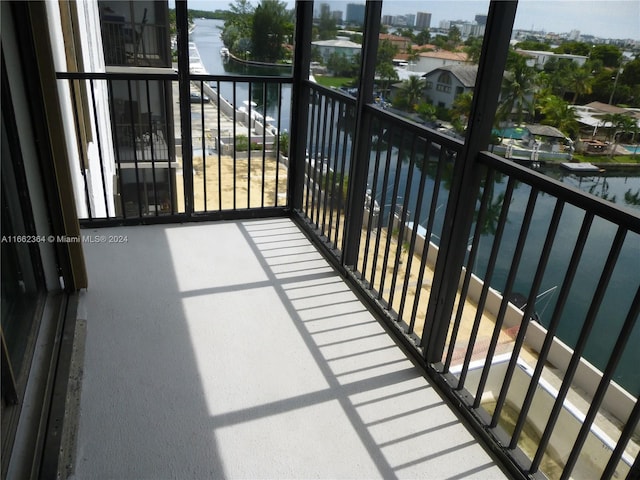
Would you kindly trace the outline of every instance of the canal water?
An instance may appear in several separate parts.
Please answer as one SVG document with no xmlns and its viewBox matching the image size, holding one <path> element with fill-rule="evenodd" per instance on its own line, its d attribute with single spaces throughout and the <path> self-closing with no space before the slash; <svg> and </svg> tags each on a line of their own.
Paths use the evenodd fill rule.
<svg viewBox="0 0 640 480">
<path fill-rule="evenodd" d="M 597 316 L 584 357 L 599 369 L 604 369 L 635 293 L 640 286 L 640 238 L 636 235 L 628 235 Z M 557 336 L 568 345 L 575 345 L 598 282 L 599 276 L 615 235 L 614 226 L 596 218 L 590 233 L 568 301 L 564 309 Z M 640 212 L 640 170 L 611 169 L 602 175 L 575 175 L 555 166 L 546 168 L 543 173 L 565 184 L 635 211 Z M 581 211 L 569 205 L 564 208 L 559 229 L 541 287 L 541 292 L 548 292 L 537 299 L 536 309 L 542 324 L 547 325 L 551 318 L 584 215 Z M 232 62 L 225 62 L 219 53 L 223 45 L 220 34 L 224 22 L 216 20 L 195 19 L 196 27 L 190 38 L 197 46 L 204 66 L 210 75 L 280 74 L 275 70 L 267 71 Z M 542 193 L 537 200 L 532 223 L 516 278 L 514 292 L 528 292 L 537 267 L 555 203 L 555 199 Z M 516 185 L 494 274 L 490 282 L 491 286 L 499 291 L 504 289 L 530 191 L 526 185 Z M 615 380 L 634 395 L 640 395 L 640 370 L 636 367 L 640 362 L 640 325 L 637 321 L 615 375 Z M 497 215 L 487 225 L 480 240 L 478 258 L 472 268 L 481 278 L 485 278 Z M 432 241 L 438 244 L 448 194 L 446 177 L 439 195 Z M 430 164 L 425 167 L 428 175 L 422 207 L 423 217 L 418 221 L 424 226 L 434 186 L 435 168 Z M 282 96 L 281 131 L 289 129 L 291 89 L 285 85 Z M 493 188 L 493 204 L 498 207 L 507 183 L 506 179 L 497 178 Z M 409 210 L 415 213 L 419 175 L 414 173 L 409 195 Z M 278 93 L 274 96 L 267 94 L 267 114 L 277 119 Z M 236 104 L 249 100 L 247 84 L 237 84 Z M 221 94 L 230 101 L 233 95 L 232 84 L 220 85 Z M 400 162 L 401 185 L 405 185 L 408 172 L 408 162 Z M 387 198 L 376 198 L 382 207 L 392 205 L 392 188 L 388 188 Z M 253 90 L 251 100 L 258 104 L 257 109 L 262 112 L 262 95 Z M 383 186 L 380 179 L 376 192 L 382 192 Z M 389 178 L 394 178 L 395 172 L 391 171 Z M 404 197 L 406 192 L 399 192 L 399 197 Z M 499 212 L 499 208 L 492 208 L 492 212 Z"/>
<path fill-rule="evenodd" d="M 287 76 L 291 75 L 290 69 L 274 67 L 263 67 L 253 66 L 232 60 L 226 60 L 221 56 L 220 51 L 224 46 L 220 34 L 224 25 L 223 20 L 199 19 L 194 20 L 195 27 L 190 36 L 190 41 L 195 43 L 200 55 L 202 63 L 209 75 L 252 75 Z M 281 96 L 277 84 L 267 84 L 265 93 L 262 84 L 252 85 L 251 100 L 248 94 L 248 83 L 236 83 L 236 100 L 235 104 L 239 106 L 246 105 L 250 101 L 258 113 L 262 114 L 266 99 L 266 114 L 272 118 L 269 123 L 277 127 L 280 132 L 288 131 L 290 127 L 291 99 L 291 85 L 283 85 Z M 230 83 L 220 83 L 220 93 L 226 100 L 233 102 L 234 85 Z M 278 111 L 279 104 L 282 108 L 279 116 Z"/>
</svg>

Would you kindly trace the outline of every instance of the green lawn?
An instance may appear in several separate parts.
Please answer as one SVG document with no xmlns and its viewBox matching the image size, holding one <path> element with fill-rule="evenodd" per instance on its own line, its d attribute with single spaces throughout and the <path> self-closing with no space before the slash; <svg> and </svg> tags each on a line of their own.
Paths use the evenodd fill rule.
<svg viewBox="0 0 640 480">
<path fill-rule="evenodd" d="M 350 77 L 332 77 L 316 75 L 313 77 L 316 79 L 317 83 L 323 86 L 328 87 L 335 87 L 337 88 L 343 86 L 348 86 L 352 85 L 354 79 Z"/>
<path fill-rule="evenodd" d="M 588 155 L 574 154 L 572 160 L 581 162 L 597 164 L 609 163 L 613 164 L 617 163 L 624 164 L 636 164 L 640 165 L 640 155 L 617 155 L 612 158 L 607 155 Z"/>
</svg>

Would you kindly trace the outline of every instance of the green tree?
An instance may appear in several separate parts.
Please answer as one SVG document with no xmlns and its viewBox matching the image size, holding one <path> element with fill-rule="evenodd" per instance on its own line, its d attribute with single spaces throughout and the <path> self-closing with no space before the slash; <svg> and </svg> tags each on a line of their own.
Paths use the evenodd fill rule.
<svg viewBox="0 0 640 480">
<path fill-rule="evenodd" d="M 627 133 L 631 133 L 637 131 L 637 125 L 636 121 L 632 116 L 624 114 L 608 114 L 603 116 L 603 121 L 610 123 L 609 130 L 614 143 L 614 144 L 610 152 L 610 157 L 614 156 L 620 141 L 621 136 Z"/>
<path fill-rule="evenodd" d="M 462 134 L 466 128 L 470 112 L 473 99 L 473 92 L 469 91 L 464 93 L 463 93 L 456 96 L 452 105 L 451 112 L 452 123 L 455 129 L 458 133 Z"/>
<path fill-rule="evenodd" d="M 251 40 L 252 25 L 254 8 L 248 0 L 236 0 L 235 3 L 229 4 L 229 9 L 226 14 L 225 23 L 221 36 L 224 44 L 233 54 L 243 56 L 246 50 L 241 51 L 237 49 L 239 45 L 246 45 L 246 42 Z"/>
<path fill-rule="evenodd" d="M 591 60 L 600 60 L 604 67 L 617 68 L 620 64 L 620 60 L 622 56 L 621 50 L 617 47 L 613 45 L 597 45 L 592 48 L 591 53 Z"/>
<path fill-rule="evenodd" d="M 386 94 L 388 90 L 390 83 L 398 79 L 398 75 L 393 66 L 393 58 L 397 55 L 398 51 L 397 47 L 387 40 L 384 40 L 379 43 L 377 55 L 376 68 L 375 73 L 381 84 L 381 90 Z"/>
<path fill-rule="evenodd" d="M 554 95 L 548 95 L 541 98 L 538 102 L 538 107 L 543 117 L 541 121 L 542 124 L 553 126 L 572 138 L 577 138 L 579 131 L 579 126 L 577 120 L 577 116 L 574 108 L 561 98 Z"/>
<path fill-rule="evenodd" d="M 327 60 L 327 68 L 334 73 L 335 76 L 344 77 L 349 77 L 354 76 L 357 72 L 358 64 L 347 58 L 344 53 L 333 52 Z"/>
<path fill-rule="evenodd" d="M 515 119 L 517 124 L 523 123 L 525 116 L 525 112 L 531 115 L 534 111 L 532 103 L 532 97 L 536 84 L 536 77 L 534 69 L 526 65 L 526 58 L 516 54 L 508 59 L 508 69 L 503 78 L 501 92 L 501 100 L 497 112 L 497 116 L 499 120 L 508 120 L 512 115 L 515 109 Z"/>
<path fill-rule="evenodd" d="M 543 51 L 548 51 L 552 49 L 549 44 L 535 40 L 524 40 L 514 45 L 516 49 L 528 50 Z"/>
<path fill-rule="evenodd" d="M 571 104 L 576 104 L 577 99 L 581 96 L 586 95 L 591 93 L 592 89 L 591 85 L 592 83 L 592 79 L 591 72 L 583 68 L 576 68 L 571 74 L 569 81 L 570 89 L 573 90 L 574 94 Z"/>
<path fill-rule="evenodd" d="M 575 41 L 569 41 L 563 43 L 554 49 L 552 50 L 556 53 L 560 53 L 577 55 L 588 56 L 590 55 L 592 46 L 588 43 Z"/>
<path fill-rule="evenodd" d="M 251 38 L 252 42 L 252 58 L 259 61 L 274 62 L 283 58 L 284 54 L 283 44 L 285 39 L 293 33 L 293 25 L 291 14 L 287 9 L 287 4 L 278 0 L 262 0 L 261 4 L 256 7 L 253 17 L 253 26 Z"/>
<path fill-rule="evenodd" d="M 336 24 L 335 19 L 331 14 L 329 10 L 322 8 L 320 16 L 318 23 L 318 40 L 327 40 L 335 38 L 337 34 L 338 29 Z"/>
<path fill-rule="evenodd" d="M 458 27 L 454 25 L 450 28 L 448 33 L 447 36 L 448 42 L 450 45 L 452 50 L 461 44 L 461 33 Z"/>
<path fill-rule="evenodd" d="M 419 101 L 423 98 L 425 83 L 423 79 L 415 75 L 411 75 L 408 79 L 403 81 L 394 99 L 393 105 L 398 108 L 413 112 Z"/>
<path fill-rule="evenodd" d="M 430 41 L 430 33 L 428 29 L 424 29 L 419 32 L 419 33 L 415 35 L 414 42 L 419 45 L 425 45 L 429 43 Z"/>
<path fill-rule="evenodd" d="M 469 37 L 465 43 L 464 50 L 467 54 L 470 61 L 474 64 L 478 64 L 480 57 L 482 48 L 482 44 L 483 40 L 482 37 Z"/>
<path fill-rule="evenodd" d="M 429 103 L 425 102 L 421 102 L 415 107 L 415 111 L 420 118 L 428 122 L 436 120 L 436 107 Z"/>
</svg>

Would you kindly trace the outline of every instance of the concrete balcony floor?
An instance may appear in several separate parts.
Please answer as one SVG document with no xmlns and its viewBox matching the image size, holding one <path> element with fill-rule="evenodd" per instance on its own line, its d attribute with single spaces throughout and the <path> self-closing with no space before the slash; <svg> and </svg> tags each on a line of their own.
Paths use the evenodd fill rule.
<svg viewBox="0 0 640 480">
<path fill-rule="evenodd" d="M 81 296 L 80 313 L 87 321 L 74 479 L 339 478 L 419 478 L 423 479 L 484 478 L 507 478 L 497 464 L 292 221 L 288 218 L 179 225 L 127 227 L 82 231 L 84 235 L 101 236 L 98 243 L 84 243 L 90 286 Z"/>
</svg>

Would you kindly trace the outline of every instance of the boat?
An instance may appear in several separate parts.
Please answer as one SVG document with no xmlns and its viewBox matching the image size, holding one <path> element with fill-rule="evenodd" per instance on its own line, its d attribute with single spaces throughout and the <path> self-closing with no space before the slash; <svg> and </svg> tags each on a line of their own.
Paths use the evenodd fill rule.
<svg viewBox="0 0 640 480">
<path fill-rule="evenodd" d="M 229 52 L 228 48 L 224 47 L 223 46 L 220 50 L 220 55 L 223 57 L 228 57 L 230 52 Z"/>
</svg>

